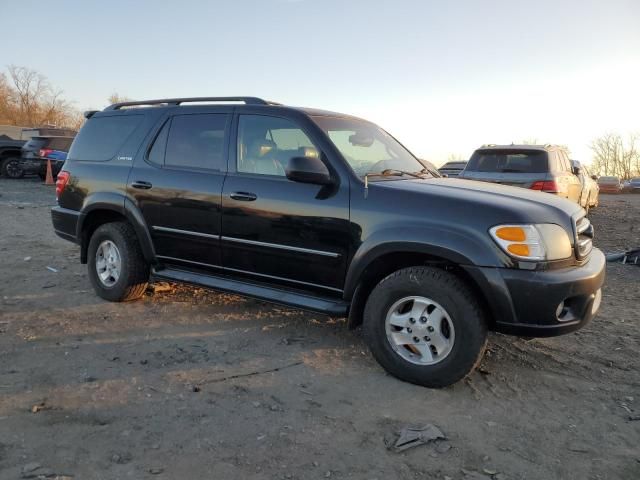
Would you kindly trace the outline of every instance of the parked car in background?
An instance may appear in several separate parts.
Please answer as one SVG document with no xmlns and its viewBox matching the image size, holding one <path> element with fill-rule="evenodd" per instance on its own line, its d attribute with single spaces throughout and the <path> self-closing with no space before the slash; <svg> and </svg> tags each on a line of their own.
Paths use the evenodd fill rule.
<svg viewBox="0 0 640 480">
<path fill-rule="evenodd" d="M 614 194 L 622 193 L 623 186 L 621 182 L 619 177 L 615 176 L 602 176 L 598 178 L 598 185 L 601 193 Z"/>
<path fill-rule="evenodd" d="M 365 120 L 321 110 L 290 107 L 252 97 L 171 99 L 115 104 L 100 112 L 89 112 L 56 182 L 57 205 L 52 210 L 53 227 L 60 237 L 76 243 L 96 295 L 111 301 L 133 300 L 144 295 L 151 272 L 156 278 L 189 283 L 346 318 L 351 328 L 362 324 L 366 341 L 378 362 L 396 377 L 428 387 L 443 387 L 460 380 L 478 364 L 486 345 L 488 330 L 527 336 L 553 336 L 575 331 L 592 319 L 599 309 L 605 273 L 605 255 L 592 245 L 594 229 L 581 206 L 555 196 L 492 184 L 433 177 L 419 160 L 381 128 Z"/>
<path fill-rule="evenodd" d="M 640 177 L 635 177 L 629 180 L 629 188 L 632 193 L 640 193 Z"/>
<path fill-rule="evenodd" d="M 579 178 L 582 187 L 579 204 L 588 211 L 590 208 L 594 208 L 598 206 L 599 198 L 599 188 L 597 182 L 597 176 L 592 174 L 586 165 L 582 165 L 578 160 L 571 160 L 572 167 L 574 172 Z"/>
<path fill-rule="evenodd" d="M 23 154 L 22 148 L 32 139 L 38 137 L 72 137 L 76 134 L 75 130 L 50 127 L 42 127 L 40 128 L 23 128 L 20 130 L 19 139 L 10 139 L 5 134 L 0 140 L 0 175 L 10 178 L 21 178 L 26 173 L 21 165 L 21 158 Z M 39 173 L 35 170 L 30 170 L 30 173 Z M 58 154 L 53 155 L 58 158 Z M 69 151 L 67 146 L 66 151 Z"/>
<path fill-rule="evenodd" d="M 12 178 L 19 178 L 21 175 L 20 171 L 18 167 L 18 162 L 21 155 L 21 148 L 26 142 L 23 140 L 15 140 L 5 136 L 0 141 L 0 175 Z"/>
<path fill-rule="evenodd" d="M 462 171 L 465 167 L 468 161 L 451 161 L 446 163 L 438 169 L 441 174 L 450 177 L 457 177 Z"/>
<path fill-rule="evenodd" d="M 514 186 L 550 193 L 580 203 L 580 198 L 582 186 L 570 163 L 566 149 L 560 146 L 550 145 L 492 145 L 483 146 L 475 151 L 460 176 L 462 178 Z"/>
<path fill-rule="evenodd" d="M 53 176 L 55 177 L 61 169 L 74 138 L 73 136 L 36 136 L 27 142 L 21 149 L 21 157 L 18 163 L 19 167 L 22 171 L 22 175 L 27 174 L 38 174 L 43 180 L 46 175 L 47 161 L 51 162 Z"/>
</svg>

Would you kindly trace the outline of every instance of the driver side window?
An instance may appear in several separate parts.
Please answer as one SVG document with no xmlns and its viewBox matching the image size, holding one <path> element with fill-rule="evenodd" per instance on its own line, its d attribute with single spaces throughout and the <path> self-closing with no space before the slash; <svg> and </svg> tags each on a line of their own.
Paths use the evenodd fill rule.
<svg viewBox="0 0 640 480">
<path fill-rule="evenodd" d="M 278 176 L 285 177 L 285 168 L 292 157 L 308 156 L 318 158 L 319 152 L 305 133 L 291 121 L 282 118 L 258 115 L 243 115 L 239 116 L 238 133 L 237 158 L 237 172 Z"/>
</svg>

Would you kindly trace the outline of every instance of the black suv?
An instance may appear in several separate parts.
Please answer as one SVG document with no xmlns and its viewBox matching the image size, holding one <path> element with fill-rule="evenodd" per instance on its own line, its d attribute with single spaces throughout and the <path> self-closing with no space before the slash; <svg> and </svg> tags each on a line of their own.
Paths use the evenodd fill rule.
<svg viewBox="0 0 640 480">
<path fill-rule="evenodd" d="M 575 331 L 591 319 L 599 309 L 605 262 L 603 254 L 592 246 L 593 229 L 579 205 L 551 195 L 481 182 L 436 178 L 391 135 L 370 122 L 350 116 L 319 110 L 284 106 L 251 97 L 156 100 L 115 104 L 100 112 L 88 112 L 57 181 L 58 205 L 51 210 L 55 233 L 80 245 L 82 263 L 88 263 L 89 277 L 98 296 L 115 302 L 141 297 L 151 274 L 158 278 L 195 284 L 336 316 L 346 316 L 351 327 L 362 324 L 367 343 L 380 365 L 401 379 L 431 387 L 449 386 L 470 372 L 482 356 L 489 330 L 527 336 L 550 336 Z"/>
</svg>

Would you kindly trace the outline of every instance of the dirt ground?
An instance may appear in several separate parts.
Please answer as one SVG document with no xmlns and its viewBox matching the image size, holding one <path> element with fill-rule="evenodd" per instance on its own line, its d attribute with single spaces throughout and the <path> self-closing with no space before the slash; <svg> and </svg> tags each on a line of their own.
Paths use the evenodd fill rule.
<svg viewBox="0 0 640 480">
<path fill-rule="evenodd" d="M 632 479 L 640 479 L 640 267 L 609 264 L 601 312 L 591 324 L 573 335 L 532 341 L 492 334 L 481 369 L 449 389 L 431 390 L 404 383 L 384 373 L 367 351 L 360 331 L 347 331 L 344 321 L 190 287 L 148 292 L 143 300 L 126 304 L 106 303 L 93 294 L 77 247 L 54 236 L 48 211 L 53 202 L 54 190 L 33 180 L 0 182 L 0 478 L 167 479 Z M 640 195 L 602 196 L 599 208 L 590 215 L 596 228 L 596 245 L 608 252 L 640 246 Z M 448 438 L 398 453 L 386 448 L 400 427 L 430 423 L 439 427 Z"/>
</svg>

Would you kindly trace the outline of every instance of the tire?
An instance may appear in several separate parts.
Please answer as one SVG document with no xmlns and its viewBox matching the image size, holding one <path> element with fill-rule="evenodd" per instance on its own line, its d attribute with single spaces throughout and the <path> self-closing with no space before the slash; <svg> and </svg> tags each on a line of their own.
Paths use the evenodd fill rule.
<svg viewBox="0 0 640 480">
<path fill-rule="evenodd" d="M 365 306 L 363 327 L 365 339 L 373 355 L 384 369 L 401 380 L 431 388 L 441 388 L 454 384 L 472 372 L 482 359 L 487 340 L 487 324 L 483 310 L 471 289 L 458 277 L 441 269 L 429 267 L 411 267 L 399 270 L 383 279 L 372 291 Z M 390 326 L 387 320 L 396 305 L 415 297 L 426 298 L 443 310 L 425 310 L 421 319 L 413 319 L 412 330 L 395 331 L 396 326 Z M 420 339 L 421 344 L 399 346 L 393 345 L 388 333 L 389 329 L 401 335 L 421 335 L 425 333 L 424 326 L 444 310 L 440 325 L 448 325 L 449 334 L 448 345 L 435 354 L 433 344 L 423 340 L 436 340 L 426 335 Z M 428 355 L 418 358 L 411 349 L 418 348 L 430 348 L 435 363 L 426 364 Z M 412 313 L 422 308 L 417 300 L 408 300 L 413 302 L 409 309 Z M 446 337 L 446 331 L 440 330 L 439 338 Z M 410 313 L 400 313 L 397 318 L 404 317 Z M 407 357 L 415 357 L 411 362 Z M 441 359 L 437 358 L 442 351 Z"/>
<path fill-rule="evenodd" d="M 121 302 L 139 299 L 144 293 L 148 284 L 149 274 L 149 266 L 145 260 L 135 232 L 132 226 L 125 222 L 105 223 L 96 229 L 89 242 L 87 259 L 89 278 L 96 293 L 102 298 L 114 302 Z M 119 264 L 118 275 L 108 275 L 109 270 L 106 270 L 109 264 L 113 265 Z M 119 262 L 107 262 L 108 258 L 117 257 Z M 103 280 L 98 271 L 109 278 Z M 109 251 L 114 255 L 104 255 Z"/>
<path fill-rule="evenodd" d="M 7 178 L 18 179 L 24 177 L 24 173 L 23 169 L 19 165 L 19 157 L 11 157 L 3 160 L 0 166 L 0 172 L 3 176 Z"/>
</svg>

